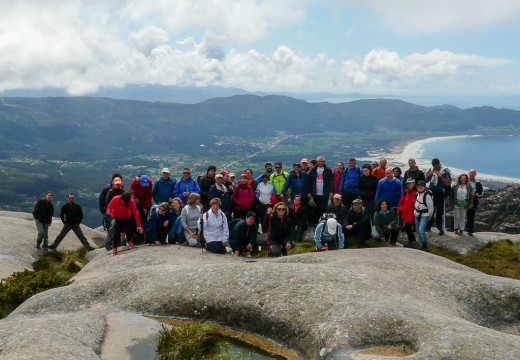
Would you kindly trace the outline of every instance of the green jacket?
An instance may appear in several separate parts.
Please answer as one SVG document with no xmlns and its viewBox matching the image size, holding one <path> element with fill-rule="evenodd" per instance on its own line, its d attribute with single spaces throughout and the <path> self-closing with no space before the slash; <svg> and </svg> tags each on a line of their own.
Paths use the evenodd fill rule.
<svg viewBox="0 0 520 360">
<path fill-rule="evenodd" d="M 274 172 L 270 177 L 270 182 L 274 185 L 277 194 L 282 194 L 282 191 L 287 180 L 289 176 L 289 175 L 286 171 L 282 171 L 281 173 Z M 286 190 L 286 194 L 291 194 L 291 189 Z"/>
</svg>

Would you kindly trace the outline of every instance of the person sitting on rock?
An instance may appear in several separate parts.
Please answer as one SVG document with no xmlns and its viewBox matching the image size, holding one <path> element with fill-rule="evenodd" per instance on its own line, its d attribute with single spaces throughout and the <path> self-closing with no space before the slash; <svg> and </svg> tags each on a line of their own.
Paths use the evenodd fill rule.
<svg viewBox="0 0 520 360">
<path fill-rule="evenodd" d="M 230 235 L 230 244 L 235 256 L 237 257 L 241 255 L 247 257 L 251 257 L 250 253 L 256 244 L 258 228 L 255 222 L 257 216 L 254 212 L 250 211 L 246 213 L 245 219 L 240 220 L 232 229 Z"/>
<path fill-rule="evenodd" d="M 391 245 L 395 246 L 397 239 L 399 235 L 399 226 L 396 212 L 389 208 L 388 200 L 382 199 L 377 203 L 376 208 L 376 212 L 374 216 L 374 225 L 379 235 L 378 241 L 384 240 L 389 242 L 390 239 Z"/>
<path fill-rule="evenodd" d="M 332 217 L 326 220 L 326 222 L 320 222 L 317 226 L 315 230 L 314 241 L 315 239 L 316 247 L 317 251 L 331 250 L 344 249 L 344 236 L 341 225 L 337 221 L 337 220 Z"/>
<path fill-rule="evenodd" d="M 159 206 L 158 210 L 153 213 L 145 224 L 144 229 L 145 229 L 146 237 L 147 242 L 159 246 L 157 245 L 165 244 L 169 233 L 174 223 L 177 216 L 173 211 L 170 211 L 170 205 L 166 202 L 162 202 Z"/>
<path fill-rule="evenodd" d="M 287 256 L 289 251 L 295 247 L 292 222 L 289 217 L 289 213 L 288 208 L 285 203 L 279 202 L 272 208 L 267 208 L 267 215 L 262 226 L 268 230 L 268 237 L 270 238 L 268 251 L 271 256 L 277 257 L 281 255 Z"/>
<path fill-rule="evenodd" d="M 368 208 L 363 207 L 363 202 L 360 198 L 353 200 L 352 207 L 349 211 L 347 215 L 347 225 L 344 227 L 345 231 L 345 235 L 346 239 L 351 235 L 355 236 L 357 239 L 358 248 L 362 248 L 366 247 L 365 240 L 369 238 L 371 233 L 370 216 L 370 212 Z"/>
<path fill-rule="evenodd" d="M 226 254 L 226 245 L 229 239 L 229 231 L 227 218 L 224 212 L 220 210 L 221 202 L 219 198 L 214 198 L 209 202 L 210 208 L 202 217 L 199 224 L 202 233 L 206 243 L 206 250 L 215 253 Z"/>
<path fill-rule="evenodd" d="M 107 207 L 107 213 L 115 220 L 114 225 L 114 232 L 112 248 L 113 255 L 117 255 L 117 248 L 120 244 L 121 240 L 125 233 L 129 238 L 126 242 L 130 248 L 134 248 L 135 246 L 130 236 L 134 231 L 134 224 L 132 220 L 134 220 L 137 227 L 137 231 L 141 234 L 144 232 L 142 228 L 138 211 L 135 202 L 132 198 L 131 192 L 125 191 L 122 195 L 118 195 L 113 198 Z"/>
</svg>

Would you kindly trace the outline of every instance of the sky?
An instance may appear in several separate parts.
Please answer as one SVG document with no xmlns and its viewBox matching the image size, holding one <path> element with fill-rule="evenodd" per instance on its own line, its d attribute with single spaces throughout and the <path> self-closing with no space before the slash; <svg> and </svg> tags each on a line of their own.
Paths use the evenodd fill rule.
<svg viewBox="0 0 520 360">
<path fill-rule="evenodd" d="M 248 91 L 360 93 L 389 94 L 408 96 L 466 96 L 495 97 L 520 96 L 520 1 L 516 0 L 427 0 L 336 0 L 324 1 L 302 0 L 119 0 L 58 0 L 0 0 L 0 93 L 10 90 L 53 88 L 62 89 L 72 96 L 89 95 L 103 88 L 140 84 L 238 87 Z"/>
</svg>

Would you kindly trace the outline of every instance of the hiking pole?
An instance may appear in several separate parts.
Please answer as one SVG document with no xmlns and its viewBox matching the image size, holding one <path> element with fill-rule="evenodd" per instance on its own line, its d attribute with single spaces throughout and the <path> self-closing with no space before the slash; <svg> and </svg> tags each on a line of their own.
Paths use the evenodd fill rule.
<svg viewBox="0 0 520 360">
<path fill-rule="evenodd" d="M 271 214 L 268 214 L 269 218 L 268 225 L 268 235 L 267 242 L 268 258 L 270 258 L 271 252 L 270 240 L 271 238 L 271 221 L 272 217 Z"/>
<path fill-rule="evenodd" d="M 199 241 L 201 246 L 201 254 L 203 254 L 205 244 L 203 226 L 204 228 L 203 213 L 203 207 L 201 207 L 200 217 L 200 221 L 201 227 L 198 238 Z"/>
</svg>

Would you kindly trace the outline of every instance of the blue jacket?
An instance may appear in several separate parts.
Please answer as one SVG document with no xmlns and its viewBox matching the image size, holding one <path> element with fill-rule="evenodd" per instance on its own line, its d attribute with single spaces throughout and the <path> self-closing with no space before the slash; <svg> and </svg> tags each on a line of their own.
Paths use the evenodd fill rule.
<svg viewBox="0 0 520 360">
<path fill-rule="evenodd" d="M 143 227 L 145 231 L 147 238 L 148 242 L 153 242 L 159 239 L 161 234 L 169 233 L 175 221 L 175 217 L 176 215 L 172 212 L 168 211 L 166 214 L 162 215 L 157 211 L 150 216 L 150 218 Z M 164 227 L 163 225 L 165 221 L 168 221 L 168 226 Z"/>
<path fill-rule="evenodd" d="M 153 195 L 153 199 L 156 204 L 160 204 L 162 202 L 168 202 L 169 198 L 173 195 L 173 192 L 176 180 L 170 177 L 165 181 L 162 177 L 155 182 L 152 193 Z"/>
<path fill-rule="evenodd" d="M 403 193 L 402 184 L 398 179 L 394 178 L 394 180 L 390 182 L 385 177 L 379 181 L 377 189 L 375 199 L 375 203 L 383 199 L 387 201 L 390 208 L 397 208 L 399 204 L 400 199 Z"/>
<path fill-rule="evenodd" d="M 301 172 L 297 175 L 294 171 L 291 171 L 283 188 L 281 194 L 285 194 L 290 187 L 292 190 L 291 195 L 293 199 L 295 195 L 305 196 L 309 192 L 308 183 L 308 178 L 307 173 Z"/>
<path fill-rule="evenodd" d="M 359 182 L 362 175 L 361 169 L 357 166 L 353 168 L 348 167 L 344 170 L 341 181 L 340 190 L 339 188 L 340 193 L 357 194 L 359 190 Z"/>
<path fill-rule="evenodd" d="M 183 192 L 196 193 L 200 194 L 201 191 L 197 181 L 190 177 L 188 180 L 185 180 L 183 176 L 179 181 L 176 182 L 174 188 L 173 193 L 173 197 L 177 197 L 182 199 L 184 205 L 188 205 L 187 204 L 188 197 L 183 197 Z"/>
</svg>

